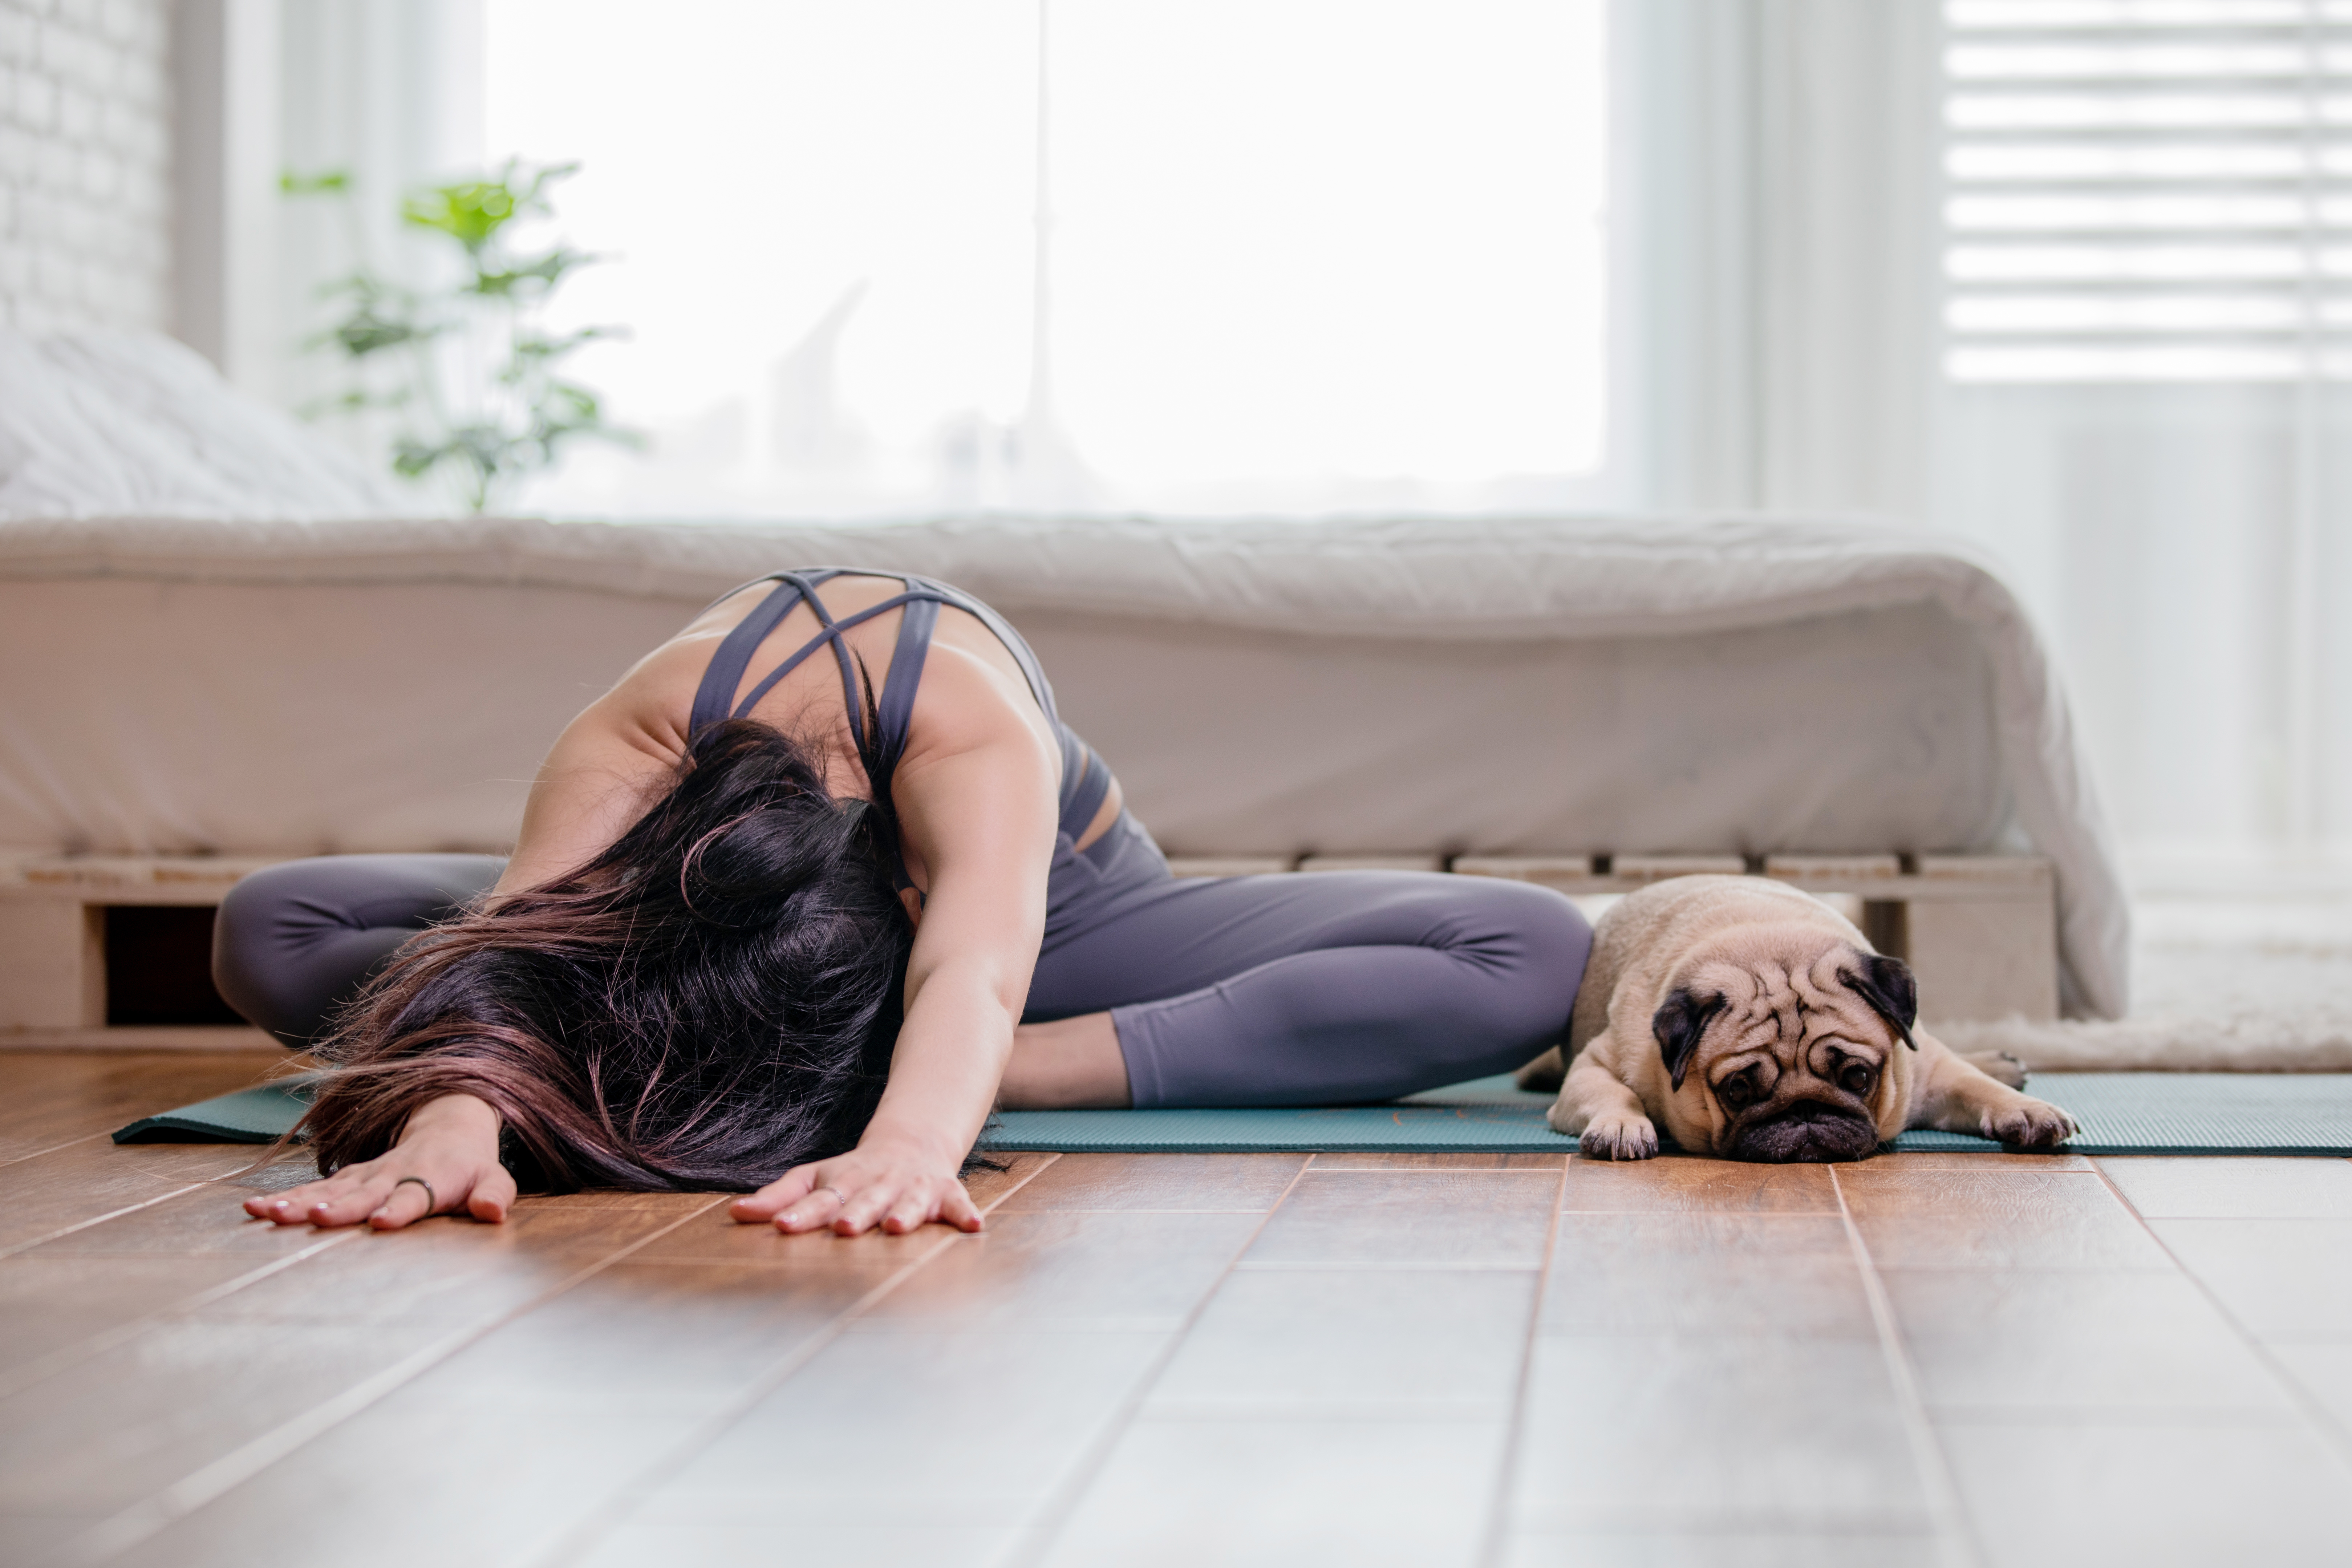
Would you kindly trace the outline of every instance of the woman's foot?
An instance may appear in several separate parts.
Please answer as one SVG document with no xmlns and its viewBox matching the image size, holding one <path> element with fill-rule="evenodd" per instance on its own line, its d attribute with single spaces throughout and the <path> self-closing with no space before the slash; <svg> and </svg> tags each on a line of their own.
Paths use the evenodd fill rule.
<svg viewBox="0 0 2352 1568">
<path fill-rule="evenodd" d="M 1015 1030 L 1013 1049 L 1000 1083 L 998 1103 L 1003 1110 L 1032 1110 L 1129 1108 L 1133 1101 L 1127 1069 L 1110 1013 L 1101 1012 L 1044 1023 L 1020 1025 Z"/>
<path fill-rule="evenodd" d="M 282 1193 L 252 1196 L 243 1205 L 249 1215 L 282 1225 L 348 1226 L 364 1221 L 378 1229 L 398 1229 L 431 1214 L 464 1211 L 487 1223 L 501 1222 L 517 1194 L 516 1184 L 498 1159 L 499 1116 L 488 1103 L 472 1095 L 451 1094 L 427 1101 L 412 1113 L 394 1148 L 374 1160 L 348 1165 L 331 1176 Z"/>
</svg>

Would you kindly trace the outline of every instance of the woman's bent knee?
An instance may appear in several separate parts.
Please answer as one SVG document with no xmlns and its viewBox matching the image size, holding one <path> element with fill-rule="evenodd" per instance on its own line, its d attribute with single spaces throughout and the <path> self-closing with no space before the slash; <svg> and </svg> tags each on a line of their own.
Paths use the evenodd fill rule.
<svg viewBox="0 0 2352 1568">
<path fill-rule="evenodd" d="M 1493 976 L 1481 1011 L 1497 1035 L 1516 1040 L 1546 1043 L 1566 1028 L 1591 950 L 1592 930 L 1577 905 L 1557 891 L 1531 884 L 1463 877 L 1462 882 L 1487 881 L 1475 900 L 1479 933 L 1470 946 Z"/>
<path fill-rule="evenodd" d="M 297 1048 L 314 1043 L 373 971 L 413 933 L 447 917 L 494 882 L 503 862 L 492 857 L 446 855 L 372 855 L 310 858 L 264 868 L 232 887 L 216 915 L 212 967 L 215 987 L 229 1005 L 251 1022 Z"/>
</svg>

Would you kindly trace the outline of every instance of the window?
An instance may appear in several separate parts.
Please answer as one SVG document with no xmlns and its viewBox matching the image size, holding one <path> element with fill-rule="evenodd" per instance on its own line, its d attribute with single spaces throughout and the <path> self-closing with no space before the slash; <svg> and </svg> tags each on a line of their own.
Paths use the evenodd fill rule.
<svg viewBox="0 0 2352 1568">
<path fill-rule="evenodd" d="M 2352 310 L 2352 6 L 2338 0 L 1948 0 L 1948 374 L 1961 382 L 2279 381 L 2345 374 Z"/>
<path fill-rule="evenodd" d="M 583 163 L 559 193 L 563 232 L 613 259 L 566 287 L 579 320 L 627 322 L 634 341 L 583 354 L 580 374 L 658 440 L 651 459 L 592 454 L 530 504 L 621 514 L 909 513 L 993 506 L 1208 512 L 1555 506 L 1591 499 L 1606 443 L 1603 247 L 1604 2 L 1207 0 L 1179 6 L 1135 0 L 719 0 L 661 9 L 588 0 L 502 0 L 488 12 L 487 152 Z"/>
</svg>

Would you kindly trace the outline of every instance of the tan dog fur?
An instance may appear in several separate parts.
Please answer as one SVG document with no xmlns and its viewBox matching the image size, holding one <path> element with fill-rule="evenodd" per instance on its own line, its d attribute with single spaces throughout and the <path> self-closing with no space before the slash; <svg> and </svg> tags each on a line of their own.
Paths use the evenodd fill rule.
<svg viewBox="0 0 2352 1568">
<path fill-rule="evenodd" d="M 1557 1131 L 1580 1136 L 1584 1153 L 1621 1160 L 1655 1154 L 1660 1126 L 1687 1152 L 1766 1160 L 1857 1159 L 1907 1128 L 1936 1128 L 2048 1150 L 2077 1131 L 2068 1113 L 2000 1081 L 1914 1026 L 1911 1047 L 1869 996 L 1908 998 L 1908 971 L 1875 955 L 1860 931 L 1824 902 L 1758 877 L 1694 876 L 1669 879 L 1626 896 L 1601 920 L 1566 1042 L 1570 1062 L 1563 1075 L 1559 1047 L 1521 1069 L 1521 1087 L 1559 1090 L 1548 1120 Z M 1689 1041 L 1692 1019 L 1699 1023 L 1680 1088 L 1675 1086 L 1662 1037 Z"/>
</svg>

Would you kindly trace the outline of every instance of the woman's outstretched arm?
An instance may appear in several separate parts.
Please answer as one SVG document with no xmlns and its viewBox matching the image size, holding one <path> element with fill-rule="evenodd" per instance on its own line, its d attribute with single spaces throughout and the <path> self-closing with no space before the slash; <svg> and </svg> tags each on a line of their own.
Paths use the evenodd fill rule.
<svg viewBox="0 0 2352 1568">
<path fill-rule="evenodd" d="M 855 1151 L 803 1167 L 732 1205 L 735 1218 L 795 1231 L 829 1227 L 845 1236 L 875 1227 L 899 1234 L 935 1219 L 976 1231 L 982 1221 L 957 1175 L 995 1100 L 1025 1000 L 1044 928 L 1047 878 L 1056 835 L 1058 756 L 1026 696 L 1002 691 L 1000 676 L 937 647 L 919 700 L 916 735 L 926 743 L 909 749 L 893 788 L 910 868 L 927 889 L 908 971 L 905 1012 L 884 1096 Z"/>
</svg>

